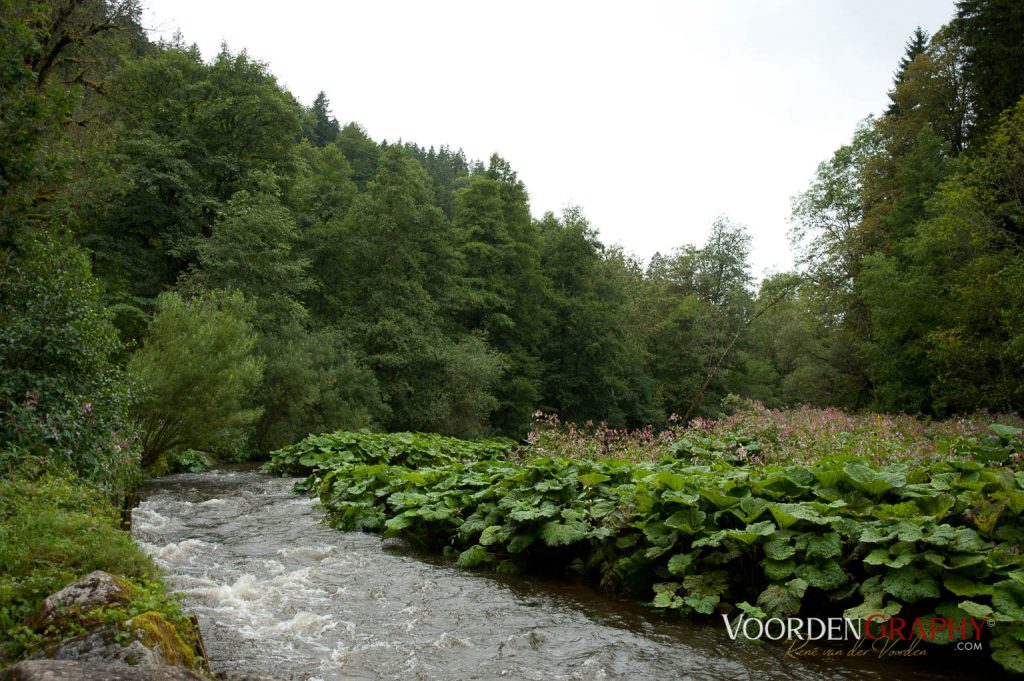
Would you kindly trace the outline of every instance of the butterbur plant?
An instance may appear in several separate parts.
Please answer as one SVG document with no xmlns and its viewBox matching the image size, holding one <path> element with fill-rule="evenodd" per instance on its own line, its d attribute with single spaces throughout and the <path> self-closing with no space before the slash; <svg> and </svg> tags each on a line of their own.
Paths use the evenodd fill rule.
<svg viewBox="0 0 1024 681">
<path fill-rule="evenodd" d="M 738 608 L 748 617 L 817 616 L 856 619 L 900 617 L 904 621 L 992 621 L 995 627 L 979 627 L 979 639 L 993 662 L 1014 673 L 1024 673 L 1024 485 L 1024 473 L 1004 463 L 957 458 L 914 465 L 901 461 L 881 465 L 847 455 L 822 453 L 817 463 L 767 463 L 750 454 L 754 440 L 730 449 L 742 437 L 711 422 L 672 434 L 668 447 L 676 452 L 653 461 L 630 461 L 629 456 L 658 452 L 654 430 L 620 431 L 592 425 L 568 427 L 549 417 L 533 438 L 533 448 L 567 445 L 572 457 L 523 447 L 512 458 L 493 445 L 469 445 L 421 434 L 336 433 L 313 437 L 274 453 L 268 471 L 311 473 L 300 489 L 318 494 L 329 524 L 340 529 L 378 532 L 451 555 L 462 568 L 487 568 L 506 573 L 537 571 L 570 573 L 613 591 L 632 594 L 665 613 L 706 618 Z M 805 425 L 792 433 L 799 439 L 813 432 L 821 443 L 839 431 L 826 415 L 801 414 Z M 846 423 L 862 438 L 872 429 L 888 438 L 902 423 L 852 415 Z M 981 435 L 993 447 L 1018 447 L 1021 429 L 1003 424 Z M 589 458 L 580 452 L 601 451 L 607 442 L 619 457 Z M 955 639 L 940 637 L 921 642 L 935 649 Z M 707 456 L 696 450 L 726 444 Z"/>
</svg>

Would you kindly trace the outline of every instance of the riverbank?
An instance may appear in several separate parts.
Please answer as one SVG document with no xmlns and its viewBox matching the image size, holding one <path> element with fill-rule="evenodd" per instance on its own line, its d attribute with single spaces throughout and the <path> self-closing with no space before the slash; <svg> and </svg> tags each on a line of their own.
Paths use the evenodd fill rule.
<svg viewBox="0 0 1024 681">
<path fill-rule="evenodd" d="M 324 516 L 313 499 L 290 493 L 295 479 L 268 477 L 255 472 L 215 470 L 153 479 L 145 483 L 132 527 L 136 537 L 167 571 L 169 584 L 185 595 L 185 603 L 201 620 L 212 667 L 231 675 L 266 669 L 283 678 L 346 681 L 353 679 L 508 679 L 515 681 L 618 679 L 661 681 L 668 679 L 799 681 L 939 681 L 950 678 L 978 678 L 914 661 L 899 665 L 891 658 L 794 659 L 778 646 L 731 640 L 720 622 L 711 624 L 664 617 L 632 600 L 614 597 L 573 580 L 465 571 L 438 555 L 417 551 L 407 544 L 366 533 L 337 531 L 320 522 Z"/>
<path fill-rule="evenodd" d="M 87 640 L 94 651 L 98 645 L 128 645 L 137 638 L 142 646 L 161 650 L 153 660 L 158 664 L 169 663 L 203 673 L 207 667 L 197 623 L 184 612 L 175 596 L 168 593 L 162 580 L 163 573 L 124 528 L 120 499 L 67 473 L 39 470 L 30 473 L 20 470 L 0 482 L 0 565 L 5 566 L 0 578 L 0 668 L 30 657 L 80 657 L 88 653 L 74 653 Z M 102 600 L 84 602 L 74 597 L 53 599 L 55 594 L 81 579 L 105 573 L 115 577 L 102 579 L 110 586 Z"/>
<path fill-rule="evenodd" d="M 568 457 L 524 447 L 504 457 L 455 456 L 416 434 L 337 433 L 311 437 L 275 454 L 267 470 L 312 473 L 302 487 L 317 493 L 334 528 L 380 532 L 456 558 L 456 566 L 510 573 L 568 574 L 619 593 L 628 593 L 665 612 L 701 620 L 764 623 L 823 618 L 862 624 L 867 639 L 890 638 L 894 644 L 915 644 L 943 662 L 1023 673 L 1021 646 L 1021 512 L 1024 508 L 1024 478 L 1016 469 L 1023 449 L 1020 428 L 993 424 L 990 435 L 946 440 L 931 456 L 881 464 L 847 453 L 820 452 L 793 463 L 764 462 L 770 444 L 739 432 L 722 439 L 689 433 L 642 445 L 661 456 L 608 458 Z M 534 442 L 586 443 L 587 435 L 572 427 L 569 432 L 542 434 Z M 603 452 L 611 438 L 603 436 L 592 447 Z"/>
</svg>

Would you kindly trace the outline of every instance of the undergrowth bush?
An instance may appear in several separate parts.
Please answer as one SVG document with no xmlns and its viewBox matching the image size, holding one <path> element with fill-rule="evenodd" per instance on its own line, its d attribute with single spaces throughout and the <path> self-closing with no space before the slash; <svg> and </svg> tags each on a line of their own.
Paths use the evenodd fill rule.
<svg viewBox="0 0 1024 681">
<path fill-rule="evenodd" d="M 515 448 L 517 443 L 507 438 L 494 438 L 472 441 L 430 433 L 407 432 L 391 433 L 378 433 L 339 431 L 308 437 L 273 453 L 271 459 L 263 468 L 265 472 L 284 475 L 305 474 L 325 463 L 386 463 L 411 467 L 460 461 L 507 457 Z"/>
<path fill-rule="evenodd" d="M 120 525 L 120 511 L 106 491 L 79 481 L 68 474 L 44 472 L 31 479 L 17 478 L 0 480 L 0 601 L 0 663 L 11 661 L 63 636 L 80 632 L 70 629 L 38 631 L 28 627 L 30 618 L 47 596 L 94 570 L 102 570 L 129 578 L 135 585 L 136 591 L 131 603 L 122 611 L 107 613 L 103 616 L 112 621 L 148 610 L 157 610 L 173 623 L 182 624 L 184 618 L 175 598 L 163 592 L 158 568 Z"/>
</svg>

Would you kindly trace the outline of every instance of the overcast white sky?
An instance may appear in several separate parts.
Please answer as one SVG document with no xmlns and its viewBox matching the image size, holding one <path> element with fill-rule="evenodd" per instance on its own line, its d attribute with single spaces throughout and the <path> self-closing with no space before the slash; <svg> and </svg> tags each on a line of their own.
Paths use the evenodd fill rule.
<svg viewBox="0 0 1024 681">
<path fill-rule="evenodd" d="M 358 121 L 373 138 L 463 149 L 472 160 L 497 152 L 510 162 L 527 186 L 535 216 L 579 204 L 606 244 L 618 244 L 646 259 L 686 243 L 702 243 L 715 216 L 724 215 L 747 225 L 754 236 L 754 273 L 788 268 L 792 262 L 786 237 L 791 197 L 808 186 L 818 164 L 849 139 L 859 119 L 884 110 L 891 81 L 908 37 L 918 24 L 931 34 L 954 15 L 954 0 L 731 0 L 675 1 L 517 0 L 513 2 L 396 0 L 326 1 L 144 0 L 151 37 L 169 37 L 178 29 L 210 59 L 222 43 L 267 63 L 279 79 L 307 106 L 321 89 L 326 92 L 339 122 Z"/>
</svg>

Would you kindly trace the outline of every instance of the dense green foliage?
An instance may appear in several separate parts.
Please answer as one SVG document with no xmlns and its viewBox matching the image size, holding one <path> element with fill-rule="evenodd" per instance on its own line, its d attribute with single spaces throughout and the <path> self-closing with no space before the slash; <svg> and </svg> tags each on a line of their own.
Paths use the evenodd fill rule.
<svg viewBox="0 0 1024 681">
<path fill-rule="evenodd" d="M 42 595 L 94 566 L 148 578 L 152 569 L 113 525 L 113 509 L 139 479 L 140 465 L 201 467 L 216 458 L 262 455 L 316 432 L 366 428 L 436 431 L 446 436 L 526 435 L 535 410 L 591 425 L 562 428 L 552 418 L 528 435 L 533 447 L 513 453 L 507 440 L 471 442 L 418 433 L 318 435 L 279 452 L 270 468 L 282 473 L 313 467 L 323 500 L 338 526 L 379 529 L 458 552 L 461 565 L 570 567 L 610 587 L 629 589 L 672 611 L 707 613 L 725 601 L 752 612 L 836 611 L 971 614 L 999 620 L 991 651 L 1007 669 L 1022 670 L 1021 452 L 1018 414 L 1024 403 L 1024 14 L 1014 0 L 958 0 L 956 18 L 930 37 L 918 29 L 906 44 L 884 114 L 864 121 L 792 203 L 798 270 L 756 281 L 750 270 L 751 237 L 744 226 L 720 217 L 704 245 L 682 245 L 647 262 L 602 243 L 580 207 L 534 219 L 526 187 L 505 159 L 469 160 L 461 150 L 375 141 L 359 123 L 339 123 L 324 91 L 306 108 L 258 60 L 225 49 L 206 63 L 195 45 L 147 41 L 137 0 L 0 0 L 0 464 L 11 477 L 0 485 L 0 622 L 16 656 L 39 640 L 20 623 Z M 995 426 L 985 417 L 930 421 L 981 410 L 1002 414 Z M 707 419 L 740 405 L 727 419 Z"/>
<path fill-rule="evenodd" d="M 421 466 L 504 457 L 510 454 L 517 444 L 513 441 L 505 438 L 490 438 L 478 441 L 470 441 L 428 433 L 413 432 L 397 433 L 379 433 L 339 431 L 308 437 L 273 453 L 273 458 L 262 468 L 265 472 L 281 475 L 305 474 L 321 465 L 342 462 L 357 464 L 381 463 L 412 468 Z"/>
<path fill-rule="evenodd" d="M 243 441 L 248 428 L 260 415 L 260 409 L 245 406 L 246 400 L 259 384 L 262 374 L 261 362 L 254 356 L 255 335 L 246 319 L 248 312 L 239 293 L 218 298 L 211 296 L 185 301 L 175 293 L 165 293 L 158 299 L 156 313 L 142 346 L 131 358 L 129 372 L 139 387 L 140 395 L 133 408 L 133 415 L 143 435 L 141 445 L 143 464 L 153 464 L 167 451 L 187 448 L 238 456 L 238 443 Z"/>
<path fill-rule="evenodd" d="M 4 567 L 0 579 L 0 664 L 18 659 L 66 636 L 82 633 L 80 624 L 73 619 L 43 628 L 34 625 L 32 617 L 45 598 L 75 580 L 95 570 L 101 570 L 130 578 L 134 596 L 123 607 L 90 613 L 88 617 L 117 623 L 147 611 L 158 611 L 183 632 L 189 630 L 177 600 L 164 592 L 157 567 L 121 526 L 120 512 L 107 494 L 79 482 L 72 476 L 51 471 L 40 475 L 26 475 L 23 468 L 13 475 L 8 469 L 0 483 L 0 562 Z"/>
<path fill-rule="evenodd" d="M 320 497 L 332 526 L 377 531 L 456 556 L 459 567 L 491 566 L 500 571 L 545 570 L 574 573 L 611 589 L 626 591 L 650 600 L 653 607 L 707 616 L 729 603 L 750 614 L 777 616 L 827 612 L 865 619 L 871 614 L 986 618 L 998 624 L 986 637 L 994 660 L 1010 670 L 1024 673 L 1024 611 L 1024 560 L 1019 547 L 1024 538 L 1024 475 L 1008 466 L 1023 450 L 1022 428 L 997 426 L 1002 447 L 960 452 L 939 463 L 874 465 L 852 456 L 823 457 L 812 465 L 728 463 L 730 447 L 707 440 L 704 463 L 696 466 L 684 450 L 652 462 L 538 456 L 527 447 L 516 458 L 467 458 L 471 449 L 447 449 L 452 443 L 410 434 L 391 436 L 342 433 L 312 437 L 275 455 L 270 466 L 277 470 L 313 469 L 307 484 Z"/>
<path fill-rule="evenodd" d="M 1018 64 L 1024 41 L 1019 4 L 999 0 L 959 1 L 957 19 L 926 40 L 914 33 L 890 94 L 893 106 L 881 117 L 864 121 L 851 141 L 820 166 L 813 185 L 794 201 L 794 238 L 808 276 L 797 305 L 810 320 L 790 375 L 804 383 L 815 374 L 825 382 L 807 397 L 845 407 L 946 414 L 978 409 L 1008 412 L 1021 410 L 1024 358 L 1020 353 L 1022 227 L 1019 195 L 1024 85 Z"/>
<path fill-rule="evenodd" d="M 238 451 L 262 454 L 314 432 L 344 428 L 417 429 L 467 437 L 496 433 L 521 438 L 537 408 L 573 420 L 600 419 L 614 428 L 714 416 L 730 392 L 774 406 L 806 404 L 943 416 L 972 410 L 1018 411 L 1024 394 L 1019 184 L 1022 144 L 1019 10 L 1004 0 L 962 0 L 951 23 L 931 36 L 916 30 L 898 63 L 887 112 L 862 124 L 851 141 L 821 166 L 810 188 L 794 200 L 794 239 L 801 271 L 771 276 L 757 285 L 749 264 L 751 240 L 746 227 L 720 217 L 705 244 L 682 246 L 643 262 L 603 243 L 579 207 L 534 219 L 525 185 L 500 155 L 478 162 L 451 148 L 377 142 L 357 123 L 340 124 L 324 91 L 306 108 L 260 62 L 225 49 L 207 63 L 194 45 L 147 42 L 134 0 L 72 0 L 49 3 L 3 3 L 2 168 L 0 339 L 0 407 L 10 414 L 29 399 L 54 420 L 89 403 L 101 428 L 69 450 L 96 453 L 100 430 L 134 443 L 124 415 L 134 398 L 149 401 L 133 410 L 147 458 L 218 445 L 160 435 L 152 387 L 183 380 L 172 362 L 153 360 L 157 335 L 185 342 L 196 333 L 184 314 L 171 330 L 162 296 L 173 292 L 187 302 L 240 294 L 250 315 L 253 357 L 264 369 L 257 382 L 233 393 L 238 404 L 209 414 Z M 146 364 L 149 397 L 134 394 L 119 373 L 131 360 L 137 374 Z M 165 392 L 159 408 L 168 414 L 187 412 L 187 391 Z"/>
</svg>

